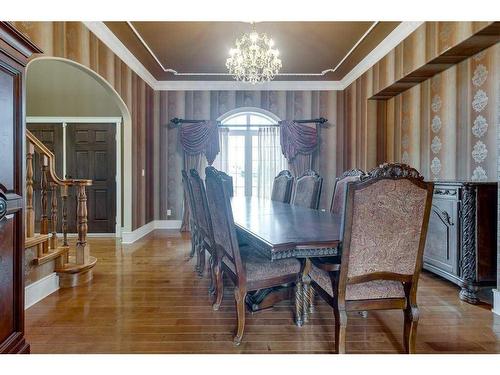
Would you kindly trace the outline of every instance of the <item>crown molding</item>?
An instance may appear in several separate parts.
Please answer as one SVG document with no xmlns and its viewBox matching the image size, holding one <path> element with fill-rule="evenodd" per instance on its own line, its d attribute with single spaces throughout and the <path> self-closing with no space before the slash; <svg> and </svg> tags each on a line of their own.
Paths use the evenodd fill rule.
<svg viewBox="0 0 500 375">
<path fill-rule="evenodd" d="M 97 21 L 91 22 L 83 22 L 88 29 L 92 32 L 109 48 L 119 57 L 137 74 L 155 90 L 160 91 L 199 91 L 222 90 L 235 90 L 250 91 L 259 90 L 264 91 L 275 90 L 298 91 L 302 90 L 327 91 L 343 90 L 382 58 L 425 22 L 419 22 L 404 21 L 399 25 L 361 61 L 339 81 L 272 81 L 255 85 L 237 81 L 158 81 L 103 22 Z"/>
<path fill-rule="evenodd" d="M 155 90 L 158 82 L 154 77 L 134 55 L 130 51 L 102 21 L 83 21 L 83 24 L 93 33 L 122 60 L 137 74 Z"/>
<path fill-rule="evenodd" d="M 344 90 L 341 81 L 278 81 L 274 80 L 269 82 L 254 84 L 237 81 L 158 81 L 157 90 L 168 91 L 199 91 L 222 90 L 255 91 L 255 90 L 264 91 L 277 91 L 281 90 L 288 91 L 299 91 L 303 90 L 322 91 L 327 91 Z"/>
<path fill-rule="evenodd" d="M 411 21 L 404 21 L 399 25 L 362 60 L 348 73 L 342 78 L 341 82 L 343 87 L 347 87 L 364 73 L 393 49 L 419 27 L 425 22 L 419 21 L 415 22 Z"/>
</svg>

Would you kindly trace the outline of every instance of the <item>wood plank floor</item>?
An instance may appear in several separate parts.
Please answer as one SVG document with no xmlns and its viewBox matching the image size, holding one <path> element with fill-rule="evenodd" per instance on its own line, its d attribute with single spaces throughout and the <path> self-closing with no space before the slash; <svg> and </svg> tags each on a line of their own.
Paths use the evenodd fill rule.
<svg viewBox="0 0 500 375">
<path fill-rule="evenodd" d="M 212 311 L 207 291 L 209 280 L 194 275 L 194 259 L 188 259 L 190 245 L 188 237 L 175 231 L 156 231 L 132 245 L 121 245 L 116 239 L 90 238 L 91 254 L 99 258 L 91 284 L 75 288 L 59 290 L 26 311 L 26 334 L 33 353 L 333 353 L 333 315 L 330 308 L 318 298 L 317 307 L 310 322 L 300 329 L 294 325 L 291 303 L 283 302 L 273 309 L 253 314 L 247 313 L 246 331 L 241 347 L 232 346 L 232 335 L 236 322 L 232 288 L 227 286 L 221 311 Z M 417 340 L 417 353 L 500 353 L 500 318 L 492 314 L 490 305 L 473 306 L 458 300 L 458 287 L 428 273 L 423 273 L 419 285 L 418 300 L 421 311 Z M 382 312 L 370 312 L 366 319 L 355 313 L 348 315 L 347 348 L 348 353 L 402 353 L 402 313 L 398 311 Z"/>
</svg>

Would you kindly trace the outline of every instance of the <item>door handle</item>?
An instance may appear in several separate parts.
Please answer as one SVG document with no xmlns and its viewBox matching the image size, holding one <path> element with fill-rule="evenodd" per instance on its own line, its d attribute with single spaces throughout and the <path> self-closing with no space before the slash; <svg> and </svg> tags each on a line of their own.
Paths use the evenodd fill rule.
<svg viewBox="0 0 500 375">
<path fill-rule="evenodd" d="M 7 212 L 7 201 L 2 197 L 0 197 L 0 221 L 4 218 Z"/>
</svg>

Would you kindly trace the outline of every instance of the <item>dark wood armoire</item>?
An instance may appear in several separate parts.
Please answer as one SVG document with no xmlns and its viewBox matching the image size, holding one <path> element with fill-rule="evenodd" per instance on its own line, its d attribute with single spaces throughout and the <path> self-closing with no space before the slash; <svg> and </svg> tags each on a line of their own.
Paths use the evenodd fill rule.
<svg viewBox="0 0 500 375">
<path fill-rule="evenodd" d="M 25 138 L 25 70 L 29 57 L 34 53 L 42 52 L 10 24 L 6 22 L 0 22 L 0 353 L 29 353 L 29 347 L 24 338 L 24 221 L 23 215 L 25 180 L 24 176 L 25 156 L 24 148 Z"/>
</svg>

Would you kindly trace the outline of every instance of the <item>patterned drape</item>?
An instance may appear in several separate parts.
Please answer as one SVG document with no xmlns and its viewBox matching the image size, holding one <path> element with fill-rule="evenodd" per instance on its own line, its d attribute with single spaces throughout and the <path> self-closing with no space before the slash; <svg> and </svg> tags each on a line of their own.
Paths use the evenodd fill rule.
<svg viewBox="0 0 500 375">
<path fill-rule="evenodd" d="M 197 155 L 203 153 L 205 154 L 208 164 L 211 165 L 220 151 L 218 129 L 218 121 L 204 121 L 204 122 L 188 124 L 183 124 L 180 129 L 180 142 L 183 148 L 184 152 L 190 155 Z"/>
<path fill-rule="evenodd" d="M 280 121 L 280 137 L 282 153 L 289 161 L 295 158 L 299 154 L 311 154 L 318 149 L 318 136 L 316 127 L 306 126 L 299 124 L 294 121 L 286 121 Z"/>
<path fill-rule="evenodd" d="M 312 155 L 318 148 L 318 134 L 316 126 L 308 126 L 291 121 L 288 121 L 280 121 L 280 135 L 281 149 L 283 154 L 288 161 L 292 173 L 296 176 L 300 176 L 308 169 L 312 169 Z"/>
</svg>

